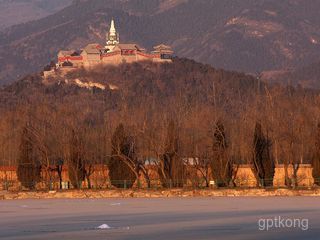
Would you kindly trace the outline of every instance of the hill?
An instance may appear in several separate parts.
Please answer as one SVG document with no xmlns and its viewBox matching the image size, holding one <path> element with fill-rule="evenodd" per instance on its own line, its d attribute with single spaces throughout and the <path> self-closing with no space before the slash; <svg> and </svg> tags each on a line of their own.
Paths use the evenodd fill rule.
<svg viewBox="0 0 320 240">
<path fill-rule="evenodd" d="M 81 94 L 89 95 L 93 92 L 97 99 L 103 100 L 107 105 L 111 102 L 117 102 L 119 95 L 125 96 L 125 103 L 135 106 L 138 106 L 148 98 L 152 98 L 152 102 L 162 105 L 165 104 L 173 98 L 185 98 L 192 103 L 195 101 L 199 101 L 204 104 L 212 103 L 213 91 L 219 91 L 223 97 L 222 102 L 226 98 L 233 98 L 233 105 L 237 102 L 238 96 L 247 98 L 255 94 L 258 84 L 255 78 L 251 76 L 236 72 L 215 69 L 210 66 L 186 59 L 174 58 L 172 63 L 166 63 L 160 64 L 149 62 L 138 62 L 131 64 L 123 64 L 116 66 L 103 65 L 89 70 L 82 68 L 66 73 L 59 70 L 56 75 L 45 78 L 39 74 L 29 75 L 14 83 L 2 88 L 0 100 L 4 103 L 3 106 L 14 104 L 23 104 L 23 102 L 30 104 L 38 104 L 38 100 L 42 98 L 52 99 L 52 104 L 61 99 L 78 98 L 77 102 L 83 102 L 83 104 L 88 104 L 87 100 L 82 99 Z M 86 85 L 86 83 L 93 83 L 92 87 Z"/>
<path fill-rule="evenodd" d="M 34 167 L 40 166 L 48 172 L 52 171 L 51 165 L 62 161 L 80 177 L 83 170 L 90 175 L 95 164 L 108 164 L 110 171 L 126 172 L 132 175 L 132 181 L 142 173 L 150 184 L 149 172 L 143 167 L 152 162 L 158 170 L 164 187 L 168 178 L 175 178 L 174 186 L 181 186 L 181 181 L 175 179 L 194 179 L 198 177 L 196 169 L 207 169 L 202 172 L 207 185 L 209 177 L 207 170 L 211 167 L 215 179 L 219 179 L 221 186 L 228 186 L 233 172 L 232 164 L 270 163 L 269 172 L 261 176 L 267 184 L 272 183 L 268 174 L 273 176 L 274 164 L 295 164 L 299 170 L 300 163 L 310 163 L 319 150 L 314 147 L 319 138 L 320 128 L 318 117 L 320 104 L 319 92 L 299 88 L 276 86 L 271 87 L 252 76 L 241 73 L 215 69 L 209 66 L 191 60 L 175 58 L 172 63 L 135 62 L 131 64 L 123 63 L 118 66 L 102 65 L 92 69 L 77 69 L 73 71 L 57 73 L 45 78 L 38 74 L 27 77 L 0 90 L 0 165 L 17 165 L 17 159 L 20 166 L 27 165 L 24 161 L 26 155 Z M 120 187 L 117 175 L 108 175 L 115 186 Z M 184 171 L 185 165 L 191 165 L 195 171 Z M 75 187 L 79 183 L 76 176 L 71 182 Z M 224 173 L 229 168 L 227 176 L 219 174 Z M 30 183 L 26 182 L 25 186 L 31 188 Z M 124 174 L 123 179 L 128 179 Z"/>
<path fill-rule="evenodd" d="M 53 0 L 55 1 L 47 0 L 0 0 L 0 30 L 4 29 L 13 25 L 23 23 L 34 20 L 43 18 L 60 10 L 70 4 L 71 4 L 72 0 Z"/>
<path fill-rule="evenodd" d="M 68 137 L 71 129 L 91 135 L 101 133 L 100 137 L 109 137 L 114 128 L 120 123 L 127 124 L 136 135 L 147 126 L 151 127 L 148 131 L 159 128 L 159 134 L 164 134 L 168 120 L 175 119 L 184 123 L 186 128 L 191 130 L 194 123 L 188 121 L 195 117 L 201 117 L 203 123 L 209 124 L 216 119 L 225 116 L 224 112 L 239 117 L 242 111 L 253 99 L 258 85 L 255 78 L 239 73 L 220 70 L 186 59 L 174 59 L 173 63 L 159 64 L 148 62 L 143 62 L 131 64 L 123 64 L 118 67 L 104 66 L 89 70 L 81 69 L 71 72 L 64 76 L 57 76 L 44 80 L 40 74 L 30 75 L 0 90 L 0 144 L 0 162 L 14 163 L 18 156 L 21 129 L 27 124 L 34 126 L 37 131 L 45 131 L 47 136 L 43 143 L 52 148 L 50 159 L 54 157 L 62 151 L 62 144 L 68 144 Z M 105 89 L 95 87 L 89 88 L 79 85 L 79 80 L 83 83 L 93 82 L 103 85 Z M 103 148 L 102 144 L 108 144 L 106 139 L 95 145 Z M 65 130 L 66 136 L 59 135 Z"/>
<path fill-rule="evenodd" d="M 121 40 L 125 42 L 136 42 L 149 49 L 153 46 L 162 42 L 172 46 L 178 56 L 191 58 L 204 63 L 208 63 L 218 68 L 249 72 L 255 74 L 263 71 L 278 70 L 310 64 L 319 60 L 320 46 L 320 19 L 319 15 L 320 5 L 319 1 L 287 0 L 282 1 L 272 0 L 228 0 L 224 1 L 216 0 L 200 0 L 196 1 L 186 0 L 130 0 L 126 1 L 104 0 L 81 0 L 52 15 L 39 20 L 15 26 L 4 31 L 0 35 L 0 78 L 2 82 L 16 79 L 27 73 L 37 71 L 54 58 L 60 49 L 73 48 L 78 48 L 89 42 L 99 42 L 103 44 L 110 19 L 114 16 L 121 36 Z"/>
<path fill-rule="evenodd" d="M 262 78 L 266 81 L 270 83 L 291 84 L 289 85 L 299 86 L 297 85 L 307 88 L 319 89 L 320 87 L 320 62 L 316 62 L 305 66 L 299 67 L 292 69 L 287 69 L 283 71 L 270 72 L 262 74 Z"/>
<path fill-rule="evenodd" d="M 21 130 L 26 124 L 33 126 L 35 130 L 42 134 L 42 143 L 50 147 L 50 158 L 56 158 L 58 154 L 66 150 L 71 131 L 75 131 L 85 139 L 88 148 L 93 149 L 100 148 L 96 154 L 102 154 L 106 149 L 104 144 L 109 144 L 110 135 L 120 123 L 124 123 L 130 133 L 137 137 L 137 144 L 146 147 L 158 142 L 155 148 L 163 148 L 168 124 L 171 120 L 178 124 L 181 140 L 181 150 L 184 155 L 197 154 L 189 151 L 204 151 L 210 144 L 217 121 L 223 123 L 231 153 L 238 161 L 247 163 L 251 161 L 254 130 L 257 123 L 262 124 L 264 130 L 275 144 L 275 158 L 283 158 L 295 151 L 296 160 L 289 157 L 290 161 L 300 161 L 301 156 L 306 161 L 310 161 L 310 153 L 313 148 L 312 140 L 316 131 L 319 101 L 318 92 L 308 90 L 277 86 L 271 87 L 260 82 L 254 77 L 240 73 L 216 69 L 209 66 L 189 60 L 176 58 L 172 63 L 159 64 L 148 62 L 144 62 L 114 66 L 101 66 L 91 70 L 79 69 L 64 75 L 58 75 L 45 80 L 39 74 L 27 76 L 21 80 L 2 88 L 0 92 L 0 141 L 1 145 L 0 154 L 7 161 L 14 162 L 17 158 Z M 85 84 L 90 82 L 98 85 L 91 87 Z"/>
</svg>

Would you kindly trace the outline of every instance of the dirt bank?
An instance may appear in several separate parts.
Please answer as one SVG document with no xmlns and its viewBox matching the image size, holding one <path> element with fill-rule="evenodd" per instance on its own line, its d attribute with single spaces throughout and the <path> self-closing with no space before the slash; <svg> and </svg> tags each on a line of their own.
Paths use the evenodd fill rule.
<svg viewBox="0 0 320 240">
<path fill-rule="evenodd" d="M 28 191 L 16 192 L 0 191 L 0 199 L 4 200 L 15 199 L 48 199 L 71 198 L 148 198 L 171 197 L 211 197 L 228 196 L 232 197 L 239 196 L 300 196 L 320 196 L 320 188 L 307 190 L 305 189 L 294 190 L 290 189 L 224 189 L 202 190 L 185 190 L 181 189 L 163 190 L 98 190 L 100 191 L 92 190 L 75 190 L 65 191 L 35 192 Z"/>
</svg>

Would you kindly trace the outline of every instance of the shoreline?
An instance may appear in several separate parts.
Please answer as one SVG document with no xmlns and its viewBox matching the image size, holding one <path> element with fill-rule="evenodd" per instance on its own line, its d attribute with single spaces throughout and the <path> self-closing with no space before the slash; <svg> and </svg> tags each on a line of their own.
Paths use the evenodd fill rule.
<svg viewBox="0 0 320 240">
<path fill-rule="evenodd" d="M 284 197 L 297 196 L 309 196 L 320 197 L 320 188 L 310 189 L 263 189 L 253 188 L 251 189 L 221 189 L 199 190 L 186 190 L 182 189 L 160 190 L 140 190 L 136 189 L 120 190 L 116 189 L 106 190 L 79 190 L 57 191 L 24 191 L 18 192 L 0 191 L 0 200 L 29 199 L 84 199 L 115 198 L 167 198 L 174 197 L 178 198 L 197 197 L 260 197 L 282 196 Z"/>
</svg>

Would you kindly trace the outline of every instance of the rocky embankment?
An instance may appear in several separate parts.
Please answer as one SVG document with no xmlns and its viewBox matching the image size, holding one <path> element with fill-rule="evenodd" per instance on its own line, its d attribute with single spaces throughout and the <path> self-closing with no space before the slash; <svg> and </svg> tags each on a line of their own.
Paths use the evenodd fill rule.
<svg viewBox="0 0 320 240">
<path fill-rule="evenodd" d="M 0 191 L 0 200 L 25 199 L 51 199 L 68 198 L 72 199 L 91 198 L 150 198 L 173 197 L 220 197 L 224 196 L 235 197 L 246 196 L 250 197 L 287 196 L 320 196 L 320 188 L 307 190 L 303 189 L 296 190 L 290 189 L 224 189 L 202 190 L 185 190 L 181 189 L 163 190 L 101 190 L 97 191 L 93 190 L 79 190 L 61 191 L 39 192 L 24 191 L 20 192 L 16 192 Z"/>
</svg>

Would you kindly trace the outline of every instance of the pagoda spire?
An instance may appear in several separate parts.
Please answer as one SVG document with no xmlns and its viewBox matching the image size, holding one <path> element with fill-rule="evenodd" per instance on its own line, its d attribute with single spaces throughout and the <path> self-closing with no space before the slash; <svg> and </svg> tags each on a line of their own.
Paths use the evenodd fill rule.
<svg viewBox="0 0 320 240">
<path fill-rule="evenodd" d="M 115 45 L 119 44 L 119 35 L 117 31 L 116 31 L 114 19 L 112 18 L 110 26 L 110 29 L 108 33 L 107 32 L 106 40 L 106 44 L 105 48 L 110 50 L 111 52 L 115 46 Z"/>
</svg>

